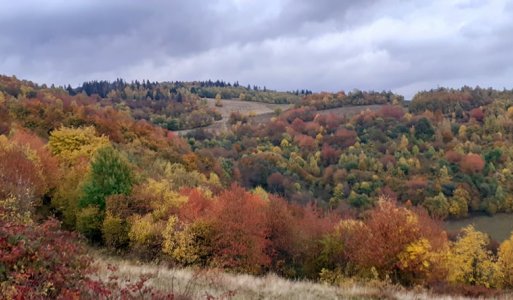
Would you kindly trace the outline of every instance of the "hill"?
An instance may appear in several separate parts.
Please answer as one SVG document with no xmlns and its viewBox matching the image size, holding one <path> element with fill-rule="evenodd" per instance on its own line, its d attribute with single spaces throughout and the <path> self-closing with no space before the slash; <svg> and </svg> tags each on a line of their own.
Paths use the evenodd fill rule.
<svg viewBox="0 0 513 300">
<path fill-rule="evenodd" d="M 290 279 L 321 281 L 337 286 L 349 280 L 362 281 L 377 280 L 407 287 L 422 286 L 431 291 L 454 292 L 476 295 L 495 295 L 513 287 L 513 237 L 499 244 L 471 226 L 454 233 L 444 231 L 440 221 L 480 212 L 491 214 L 513 211 L 513 134 L 513 92 L 475 89 L 421 91 L 406 108 L 401 97 L 388 92 L 307 93 L 291 108 L 274 111 L 271 119 L 265 113 L 253 118 L 243 113 L 230 113 L 223 131 L 194 130 L 181 137 L 169 129 L 169 121 L 191 125 L 214 116 L 224 117 L 230 110 L 228 99 L 204 100 L 187 87 L 163 89 L 161 83 L 105 83 L 116 87 L 96 93 L 45 86 L 3 75 L 0 79 L 0 254 L 0 294 L 15 298 L 19 296 L 98 298 L 143 291 L 148 296 L 156 290 L 145 290 L 144 277 L 139 282 L 123 285 L 95 280 L 97 275 L 84 242 L 124 257 L 134 257 L 143 261 L 159 261 L 177 267 L 193 267 L 260 276 L 271 273 Z M 238 101 L 239 107 L 270 107 L 266 104 Z"/>
</svg>

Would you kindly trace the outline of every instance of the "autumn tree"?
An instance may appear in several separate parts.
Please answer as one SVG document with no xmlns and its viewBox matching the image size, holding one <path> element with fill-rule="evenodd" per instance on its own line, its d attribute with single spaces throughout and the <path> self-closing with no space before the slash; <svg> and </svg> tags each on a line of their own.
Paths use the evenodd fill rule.
<svg viewBox="0 0 513 300">
<path fill-rule="evenodd" d="M 500 270 L 491 252 L 487 248 L 489 242 L 489 238 L 485 234 L 475 230 L 471 225 L 462 230 L 462 234 L 458 239 L 451 247 L 448 262 L 448 281 L 452 283 L 456 283 L 474 285 L 479 285 L 487 287 L 495 287 L 499 284 Z"/>
<path fill-rule="evenodd" d="M 478 173 L 482 171 L 485 165 L 485 161 L 484 160 L 479 154 L 469 153 L 462 158 L 460 162 L 460 167 L 463 172 L 470 174 Z"/>
<path fill-rule="evenodd" d="M 57 156 L 62 161 L 68 163 L 74 163 L 79 157 L 91 158 L 98 149 L 108 145 L 109 143 L 108 138 L 98 135 L 94 127 L 72 128 L 62 127 L 53 131 L 52 130 L 49 140 L 48 145 L 53 154 Z"/>
<path fill-rule="evenodd" d="M 509 239 L 503 242 L 500 246 L 498 254 L 498 264 L 502 272 L 503 280 L 504 287 L 508 287 L 509 288 L 513 287 L 513 233 Z"/>
<path fill-rule="evenodd" d="M 22 211 L 32 211 L 37 201 L 40 200 L 47 190 L 45 183 L 45 178 L 37 155 L 29 148 L 18 146 L 12 143 L 4 136 L 0 136 L 0 199 L 6 199 L 10 197 L 15 197 L 18 208 Z"/>
<path fill-rule="evenodd" d="M 418 278 L 426 279 L 434 269 L 438 267 L 436 257 L 436 253 L 443 251 L 446 239 L 440 227 L 433 223 L 430 218 L 398 206 L 389 200 L 380 199 L 377 207 L 373 209 L 365 220 L 357 226 L 347 228 L 346 247 L 345 252 L 351 262 L 355 263 L 358 267 L 360 272 L 369 276 L 369 272 L 374 268 L 381 277 L 389 276 L 394 280 L 405 283 L 414 281 Z"/>
<path fill-rule="evenodd" d="M 269 258 L 264 251 L 268 242 L 266 239 L 268 228 L 266 224 L 265 211 L 266 202 L 257 196 L 247 192 L 239 186 L 233 186 L 219 195 L 216 199 L 211 213 L 207 218 L 213 226 L 214 235 L 212 237 L 213 242 L 214 262 L 215 265 L 228 268 L 239 271 L 243 271 L 251 273 L 258 273 L 269 264 Z"/>
</svg>

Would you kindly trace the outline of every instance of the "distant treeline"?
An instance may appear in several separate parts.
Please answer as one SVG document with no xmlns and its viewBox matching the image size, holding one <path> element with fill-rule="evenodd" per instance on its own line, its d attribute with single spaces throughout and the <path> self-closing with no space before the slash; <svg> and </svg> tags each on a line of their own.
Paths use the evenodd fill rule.
<svg viewBox="0 0 513 300">
<path fill-rule="evenodd" d="M 169 82 L 151 82 L 148 80 L 138 81 L 138 80 L 128 83 L 121 79 L 118 79 L 112 82 L 106 81 L 93 81 L 85 82 L 80 86 L 76 88 L 69 86 L 65 89 L 72 95 L 83 92 L 90 96 L 96 94 L 103 98 L 109 97 L 115 94 L 122 99 L 132 99 L 148 98 L 152 100 L 169 100 L 168 95 L 175 94 L 178 90 L 183 89 L 202 98 L 214 98 L 218 95 L 223 99 L 229 99 L 240 98 L 241 100 L 271 103 L 298 103 L 302 96 L 312 94 L 312 91 L 305 89 L 286 92 L 280 92 L 255 85 L 241 86 L 238 81 L 232 83 L 216 80 L 185 82 L 181 81 Z M 142 89 L 146 93 L 139 93 L 134 97 L 133 91 L 141 91 Z"/>
</svg>

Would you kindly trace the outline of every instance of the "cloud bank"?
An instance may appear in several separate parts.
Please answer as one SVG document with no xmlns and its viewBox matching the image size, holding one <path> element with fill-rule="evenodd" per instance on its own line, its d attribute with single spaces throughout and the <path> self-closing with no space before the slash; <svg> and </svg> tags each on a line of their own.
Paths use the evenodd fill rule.
<svg viewBox="0 0 513 300">
<path fill-rule="evenodd" d="M 71 84 L 76 85 L 87 80 L 124 78 L 128 80 L 143 79 L 163 81 L 220 79 L 255 84 L 281 90 L 310 89 L 316 91 L 332 91 L 358 89 L 391 90 L 411 97 L 417 90 L 448 86 L 474 85 L 513 88 L 513 1 L 499 0 L 439 0 L 431 1 L 375 0 L 346 1 L 338 0 L 194 0 L 184 1 L 172 0 L 124 1 L 78 0 L 74 1 L 54 0 L 45 1 L 21 0 L 4 3 L 0 16 L 0 73 L 14 75 L 41 83 Z"/>
</svg>

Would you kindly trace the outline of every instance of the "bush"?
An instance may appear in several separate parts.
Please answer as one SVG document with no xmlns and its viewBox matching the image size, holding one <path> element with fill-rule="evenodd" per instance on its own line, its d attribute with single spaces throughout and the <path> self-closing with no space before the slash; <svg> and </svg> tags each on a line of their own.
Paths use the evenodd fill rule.
<svg viewBox="0 0 513 300">
<path fill-rule="evenodd" d="M 96 242 L 101 241 L 101 234 L 102 222 L 103 216 L 98 207 L 94 206 L 90 206 L 83 209 L 81 209 L 77 215 L 76 224 L 76 229 L 82 234 L 90 240 Z"/>
<path fill-rule="evenodd" d="M 121 249 L 125 248 L 128 244 L 129 240 L 127 226 L 126 222 L 119 217 L 115 216 L 108 212 L 105 217 L 103 222 L 102 229 L 103 239 L 107 247 L 114 249 Z"/>
<path fill-rule="evenodd" d="M 6 212 L 0 208 L 0 295 L 6 299 L 13 299 L 74 298 L 78 297 L 86 279 L 85 273 L 91 261 L 85 255 L 85 249 L 80 241 L 78 241 L 76 235 L 60 230 L 57 220 L 49 220 L 40 225 L 29 225 L 16 222 L 10 222 L 1 217 Z"/>
<path fill-rule="evenodd" d="M 131 248 L 148 258 L 153 258 L 160 251 L 162 243 L 162 233 L 166 225 L 159 221 L 154 220 L 151 214 L 148 214 L 144 216 L 134 216 L 131 220 L 131 225 L 128 234 Z"/>
<path fill-rule="evenodd" d="M 200 220 L 186 226 L 181 230 L 177 230 L 177 219 L 172 217 L 169 220 L 164 233 L 163 252 L 169 255 L 177 262 L 183 265 L 198 265 L 204 267 L 208 266 L 211 262 L 212 254 L 212 238 L 214 235 L 212 226 L 210 223 Z"/>
</svg>

